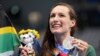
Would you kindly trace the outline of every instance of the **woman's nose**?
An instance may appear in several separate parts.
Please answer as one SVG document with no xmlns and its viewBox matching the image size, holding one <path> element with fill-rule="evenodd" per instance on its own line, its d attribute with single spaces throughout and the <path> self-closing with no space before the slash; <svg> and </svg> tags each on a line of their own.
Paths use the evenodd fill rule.
<svg viewBox="0 0 100 56">
<path fill-rule="evenodd" d="M 56 15 L 54 18 L 55 21 L 58 21 L 59 19 L 60 18 Z"/>
</svg>

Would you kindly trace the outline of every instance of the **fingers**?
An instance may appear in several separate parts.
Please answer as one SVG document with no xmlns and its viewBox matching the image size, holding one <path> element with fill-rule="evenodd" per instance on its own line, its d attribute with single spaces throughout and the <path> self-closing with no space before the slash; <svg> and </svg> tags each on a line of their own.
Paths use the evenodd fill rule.
<svg viewBox="0 0 100 56">
<path fill-rule="evenodd" d="M 80 51 L 84 51 L 87 50 L 88 46 L 88 43 L 79 39 L 73 39 L 72 42 L 72 44 L 76 46 Z"/>
<path fill-rule="evenodd" d="M 28 56 L 30 54 L 28 53 L 33 53 L 34 56 L 35 54 L 35 53 L 34 49 L 29 48 L 25 46 L 24 47 L 22 46 L 18 47 L 20 48 L 21 52 L 20 56 Z"/>
<path fill-rule="evenodd" d="M 23 56 L 27 56 L 28 52 L 28 48 L 26 47 L 20 46 L 22 47 L 19 47 L 21 51 L 21 54 L 19 55 Z"/>
<path fill-rule="evenodd" d="M 21 56 L 27 56 L 27 52 L 25 50 L 21 50 Z"/>
<path fill-rule="evenodd" d="M 29 48 L 25 47 L 19 47 L 20 49 L 25 51 L 26 52 L 30 51 L 29 50 Z"/>
</svg>

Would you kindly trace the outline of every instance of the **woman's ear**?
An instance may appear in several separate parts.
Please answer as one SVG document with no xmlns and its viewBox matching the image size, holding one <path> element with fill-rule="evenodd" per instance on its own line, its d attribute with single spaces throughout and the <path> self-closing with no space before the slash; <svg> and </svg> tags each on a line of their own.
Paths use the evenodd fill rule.
<svg viewBox="0 0 100 56">
<path fill-rule="evenodd" d="M 74 27 L 76 24 L 76 20 L 71 20 L 71 27 Z"/>
</svg>

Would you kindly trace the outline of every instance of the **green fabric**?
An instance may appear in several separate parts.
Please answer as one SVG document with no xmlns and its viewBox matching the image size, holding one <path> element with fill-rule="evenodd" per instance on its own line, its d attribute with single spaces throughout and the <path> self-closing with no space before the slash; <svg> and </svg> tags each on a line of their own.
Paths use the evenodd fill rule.
<svg viewBox="0 0 100 56">
<path fill-rule="evenodd" d="M 19 46 L 20 44 L 20 42 L 16 31 L 14 27 L 7 26 L 5 27 L 1 27 L 0 30 L 0 56 L 12 56 L 14 53 L 15 48 Z"/>
<path fill-rule="evenodd" d="M 88 50 L 87 48 L 86 56 L 96 56 L 96 52 L 94 48 L 92 47 L 94 46 L 89 45 Z"/>
<path fill-rule="evenodd" d="M 7 34 L 0 34 L 0 53 L 2 53 L 8 51 L 14 50 L 15 47 L 19 45 L 19 42 L 17 38 L 18 38 L 17 35 L 9 33 L 5 33 Z"/>
</svg>

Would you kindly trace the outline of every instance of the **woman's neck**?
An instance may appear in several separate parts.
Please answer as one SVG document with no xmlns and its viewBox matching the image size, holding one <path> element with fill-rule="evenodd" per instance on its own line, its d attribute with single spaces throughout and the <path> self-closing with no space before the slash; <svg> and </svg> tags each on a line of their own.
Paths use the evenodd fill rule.
<svg viewBox="0 0 100 56">
<path fill-rule="evenodd" d="M 65 33 L 67 34 L 58 34 L 54 35 L 56 43 L 60 43 L 58 44 L 62 45 L 64 39 L 70 36 L 70 33 Z"/>
</svg>

